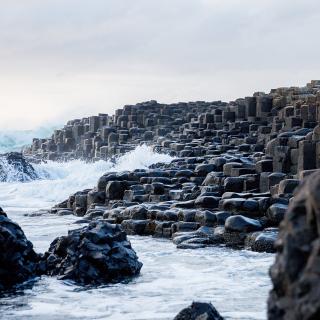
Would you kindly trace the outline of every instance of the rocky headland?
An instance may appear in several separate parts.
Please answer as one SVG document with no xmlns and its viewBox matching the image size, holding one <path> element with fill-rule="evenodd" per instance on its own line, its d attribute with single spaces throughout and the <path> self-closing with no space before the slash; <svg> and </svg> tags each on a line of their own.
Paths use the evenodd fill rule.
<svg viewBox="0 0 320 320">
<path fill-rule="evenodd" d="M 169 163 L 157 163 L 148 169 L 120 172 L 107 172 L 92 190 L 80 190 L 53 208 L 51 212 L 57 214 L 72 214 L 83 217 L 84 221 L 103 219 L 111 223 L 120 224 L 128 234 L 149 235 L 173 239 L 178 248 L 184 249 L 223 244 L 238 248 L 244 247 L 256 251 L 274 252 L 279 225 L 282 221 L 291 199 L 302 178 L 320 168 L 319 154 L 320 150 L 320 81 L 312 81 L 305 86 L 273 89 L 269 94 L 259 92 L 250 97 L 241 98 L 228 103 L 219 101 L 161 104 L 154 101 L 125 106 L 112 116 L 106 114 L 70 121 L 60 130 L 55 130 L 50 139 L 34 139 L 32 146 L 25 150 L 25 154 L 40 159 L 54 159 L 65 160 L 78 158 L 90 161 L 101 159 L 111 159 L 133 149 L 140 144 L 148 144 L 158 152 L 168 153 L 175 158 Z"/>
<path fill-rule="evenodd" d="M 117 110 L 113 116 L 105 114 L 69 121 L 61 130 L 55 130 L 49 139 L 34 139 L 32 146 L 24 150 L 24 155 L 35 159 L 64 161 L 75 159 L 90 161 L 114 159 L 142 144 L 147 144 L 157 152 L 170 154 L 174 159 L 169 163 L 157 163 L 146 169 L 118 172 L 108 172 L 100 178 L 92 189 L 80 190 L 52 208 L 50 213 L 60 215 L 72 214 L 81 217 L 81 222 L 89 225 L 54 241 L 48 252 L 40 257 L 40 265 L 45 273 L 70 278 L 83 284 L 90 283 L 96 284 L 111 281 L 105 268 L 120 266 L 121 272 L 114 272 L 116 281 L 139 273 L 141 265 L 126 239 L 126 234 L 169 238 L 181 249 L 195 249 L 209 246 L 224 245 L 236 248 L 245 248 L 259 252 L 277 252 L 275 264 L 270 268 L 273 285 L 268 304 L 269 319 L 318 319 L 320 314 L 317 298 L 319 294 L 319 240 L 318 201 L 320 169 L 320 81 L 313 80 L 305 86 L 273 89 L 269 94 L 259 92 L 250 97 L 241 98 L 228 103 L 222 101 L 163 104 L 152 101 L 126 106 Z M 176 319 L 221 318 L 213 306 L 195 303 L 180 314 Z M 122 266 L 116 255 L 113 259 L 114 247 L 131 261 Z M 25 260 L 31 255 L 34 260 L 38 257 L 27 244 Z M 110 245 L 109 240 L 118 243 Z"/>
</svg>

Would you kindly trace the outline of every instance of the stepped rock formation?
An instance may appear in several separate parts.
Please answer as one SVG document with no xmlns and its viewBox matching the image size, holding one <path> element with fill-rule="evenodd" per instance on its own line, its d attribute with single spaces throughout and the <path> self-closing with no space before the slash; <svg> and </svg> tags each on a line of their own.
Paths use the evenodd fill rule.
<svg viewBox="0 0 320 320">
<path fill-rule="evenodd" d="M 81 190 L 53 208 L 52 213 L 71 213 L 89 220 L 104 219 L 111 223 L 121 224 L 127 233 L 172 238 L 179 248 L 199 248 L 223 243 L 233 247 L 246 247 L 256 251 L 275 252 L 274 243 L 277 236 L 279 223 L 283 220 L 289 201 L 302 178 L 320 168 L 320 81 L 312 81 L 303 88 L 294 87 L 273 89 L 269 94 L 260 93 L 228 103 L 220 102 L 195 102 L 166 105 L 151 101 L 117 110 L 114 116 L 103 115 L 71 121 L 62 129 L 55 132 L 50 139 L 36 140 L 26 152 L 40 158 L 65 159 L 75 158 L 94 159 L 104 159 L 119 155 L 142 143 L 147 143 L 157 151 L 168 153 L 176 158 L 170 163 L 153 164 L 149 169 L 141 169 L 128 172 L 109 172 L 100 178 L 95 188 L 91 190 Z"/>
<path fill-rule="evenodd" d="M 307 178 L 301 185 L 288 209 L 287 213 L 281 225 L 279 237 L 277 241 L 277 251 L 276 260 L 271 268 L 270 273 L 273 284 L 273 288 L 270 294 L 268 304 L 268 313 L 269 319 L 276 320 L 280 319 L 289 320 L 311 320 L 320 319 L 320 212 L 320 173 L 318 172 Z"/>
<path fill-rule="evenodd" d="M 120 109 L 116 110 L 115 115 L 101 114 L 87 118 L 71 120 L 61 130 L 55 130 L 52 136 L 48 139 L 34 139 L 33 145 L 24 152 L 46 159 L 69 158 L 104 159 L 127 152 L 142 142 L 146 142 L 156 147 L 158 151 L 168 152 L 183 157 L 214 155 L 221 151 L 237 146 L 243 152 L 259 152 L 265 150 L 266 161 L 259 163 L 259 170 L 266 172 L 277 171 L 294 174 L 301 170 L 312 169 L 320 166 L 314 155 L 319 152 L 318 143 L 320 130 L 318 124 L 320 116 L 319 108 L 320 98 L 320 81 L 314 81 L 301 88 L 295 87 L 274 89 L 268 94 L 259 92 L 250 97 L 243 98 L 227 103 L 219 101 L 209 102 L 200 101 L 187 103 L 163 104 L 152 101 L 131 105 L 127 105 Z M 263 185 L 267 188 L 268 184 Z"/>
</svg>

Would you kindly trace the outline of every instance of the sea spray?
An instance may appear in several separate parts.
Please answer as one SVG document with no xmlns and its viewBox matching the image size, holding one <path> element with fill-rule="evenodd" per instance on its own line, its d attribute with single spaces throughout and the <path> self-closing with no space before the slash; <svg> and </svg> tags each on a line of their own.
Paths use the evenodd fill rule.
<svg viewBox="0 0 320 320">
<path fill-rule="evenodd" d="M 74 160 L 67 162 L 60 162 L 48 161 L 33 165 L 40 180 L 36 180 L 26 183 L 22 183 L 15 181 L 0 183 L 0 203 L 2 207 L 17 208 L 24 208 L 37 209 L 48 208 L 57 203 L 65 199 L 72 193 L 88 188 L 93 188 L 96 184 L 99 177 L 108 172 L 113 171 L 117 172 L 121 171 L 139 169 L 145 169 L 152 164 L 160 162 L 170 162 L 173 158 L 168 155 L 154 152 L 150 146 L 142 145 L 137 147 L 132 151 L 118 158 L 115 162 L 107 161 L 86 162 L 79 160 Z"/>
<path fill-rule="evenodd" d="M 14 181 L 25 182 L 34 180 L 40 178 L 37 173 L 33 166 L 25 159 L 21 153 L 13 152 L 9 153 L 0 155 L 0 182 L 16 182 Z M 45 176 L 45 172 L 43 175 Z"/>
<path fill-rule="evenodd" d="M 167 163 L 173 160 L 174 158 L 167 154 L 163 154 L 159 153 L 153 151 L 152 147 L 143 144 L 143 145 L 136 147 L 133 151 L 129 152 L 118 158 L 115 164 L 112 169 L 114 171 L 131 171 L 135 169 L 146 169 L 151 165 L 160 162 Z"/>
</svg>

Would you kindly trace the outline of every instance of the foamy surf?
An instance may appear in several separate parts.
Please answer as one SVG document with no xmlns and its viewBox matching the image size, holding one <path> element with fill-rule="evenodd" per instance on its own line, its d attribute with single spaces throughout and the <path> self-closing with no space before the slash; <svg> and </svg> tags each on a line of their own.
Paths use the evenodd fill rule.
<svg viewBox="0 0 320 320">
<path fill-rule="evenodd" d="M 67 162 L 59 162 L 47 161 L 46 163 L 34 164 L 37 175 L 41 179 L 23 183 L 12 180 L 10 182 L 0 183 L 0 205 L 7 209 L 22 208 L 38 209 L 51 207 L 54 204 L 63 200 L 76 191 L 94 187 L 99 177 L 108 172 L 113 171 L 117 172 L 126 170 L 145 169 L 151 165 L 160 162 L 168 163 L 173 159 L 170 155 L 155 153 L 150 146 L 142 145 L 137 147 L 132 151 L 118 158 L 115 163 L 110 161 L 85 162 L 80 160 L 75 160 Z"/>
</svg>

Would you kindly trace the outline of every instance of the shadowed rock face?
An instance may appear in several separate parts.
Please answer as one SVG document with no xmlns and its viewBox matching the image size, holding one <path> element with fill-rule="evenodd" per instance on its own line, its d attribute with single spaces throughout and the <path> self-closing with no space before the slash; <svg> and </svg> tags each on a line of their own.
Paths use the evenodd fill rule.
<svg viewBox="0 0 320 320">
<path fill-rule="evenodd" d="M 293 319 L 300 320 L 307 319 L 311 320 L 320 319 L 320 238 L 319 234 L 320 230 L 320 173 L 315 173 L 304 180 L 298 190 L 294 199 L 290 205 L 281 226 L 279 237 L 277 241 L 277 252 L 276 260 L 270 270 L 270 273 L 273 284 L 273 288 L 270 293 L 268 304 L 268 313 L 269 319 L 275 320 L 280 319 Z"/>
<path fill-rule="evenodd" d="M 180 311 L 178 315 L 173 319 L 175 320 L 223 320 L 223 319 L 213 305 L 209 303 L 193 302 L 190 306 Z"/>
<path fill-rule="evenodd" d="M 22 182 L 27 181 L 34 180 L 38 178 L 38 176 L 34 168 L 25 158 L 21 153 L 13 152 L 1 155 L 0 156 L 0 182 L 13 181 L 20 181 Z"/>
<path fill-rule="evenodd" d="M 0 291 L 10 289 L 16 285 L 23 282 L 40 273 L 38 263 L 40 258 L 33 249 L 33 246 L 31 242 L 27 240 L 22 230 L 16 223 L 12 222 L 0 208 Z"/>
<path fill-rule="evenodd" d="M 130 243 L 127 239 L 126 233 L 121 229 L 119 225 L 112 225 L 103 221 L 92 222 L 89 226 L 77 230 L 69 231 L 68 236 L 60 237 L 54 240 L 50 246 L 49 250 L 45 255 L 48 275 L 58 275 L 60 279 L 69 279 L 81 284 L 92 284 L 97 285 L 122 281 L 139 274 L 142 264 L 138 260 L 138 258 Z"/>
</svg>

